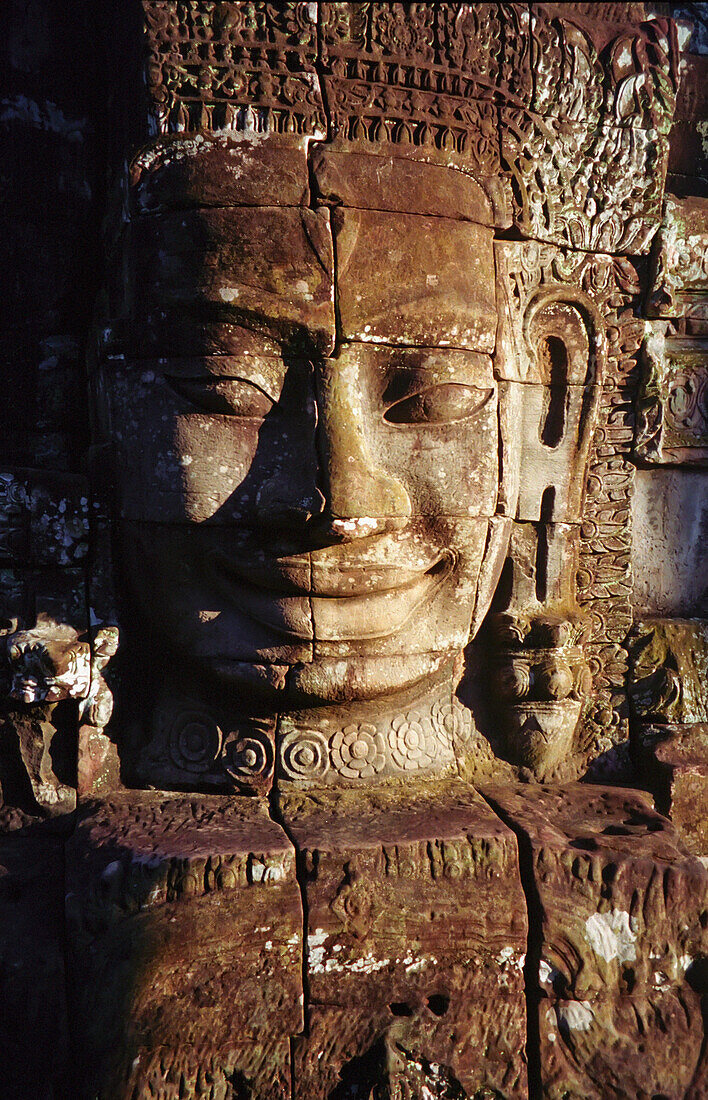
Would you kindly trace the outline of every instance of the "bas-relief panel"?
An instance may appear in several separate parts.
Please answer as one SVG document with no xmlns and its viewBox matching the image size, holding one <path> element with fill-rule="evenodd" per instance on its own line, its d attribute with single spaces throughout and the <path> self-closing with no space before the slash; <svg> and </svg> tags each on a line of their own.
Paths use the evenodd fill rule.
<svg viewBox="0 0 708 1100">
<path fill-rule="evenodd" d="M 666 1093 L 666 1039 L 627 1072 L 640 1036 L 668 1027 L 676 1097 L 700 1090 L 706 1070 L 700 1002 L 705 954 L 705 870 L 639 793 L 574 784 L 576 777 L 637 779 L 648 759 L 690 850 L 703 851 L 689 801 L 703 789 L 704 722 L 665 693 L 649 714 L 641 703 L 647 682 L 700 681 L 694 626 L 631 621 L 643 591 L 651 612 L 702 614 L 686 517 L 664 492 L 667 570 L 657 569 L 653 517 L 661 486 L 679 472 L 651 465 L 702 464 L 704 215 L 700 200 L 663 200 L 679 68 L 676 27 L 633 5 L 471 5 L 203 3 L 199 0 L 144 0 L 147 120 L 151 134 L 120 180 L 120 216 L 107 223 L 105 276 L 88 368 L 93 438 L 87 481 L 46 486 L 31 470 L 3 474 L 7 727 L 30 783 L 20 810 L 3 810 L 6 829 L 24 828 L 41 813 L 73 837 L 67 845 L 69 970 L 82 1095 L 255 1097 L 428 1096 L 607 1094 Z M 657 865 L 672 877 L 661 898 L 654 887 Z M 66 817 L 79 789 L 78 827 Z"/>
</svg>

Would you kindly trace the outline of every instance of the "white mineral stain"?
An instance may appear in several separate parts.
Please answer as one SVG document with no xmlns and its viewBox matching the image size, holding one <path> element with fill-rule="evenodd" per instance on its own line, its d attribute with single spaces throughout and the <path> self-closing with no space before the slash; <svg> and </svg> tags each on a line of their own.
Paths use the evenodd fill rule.
<svg viewBox="0 0 708 1100">
<path fill-rule="evenodd" d="M 498 956 L 496 961 L 499 966 L 504 966 L 507 964 L 511 964 L 520 970 L 523 970 L 526 956 L 522 954 L 515 958 L 515 949 L 509 946 L 502 949 Z"/>
<path fill-rule="evenodd" d="M 569 1030 L 587 1031 L 592 1026 L 594 1019 L 594 1014 L 588 1001 L 573 1001 L 555 1007 L 555 1014 L 560 1024 L 564 1024 Z"/>
<path fill-rule="evenodd" d="M 332 520 L 332 526 L 346 532 L 351 532 L 358 529 L 365 530 L 375 530 L 378 526 L 378 520 L 370 517 L 361 517 L 356 519 L 346 520 Z M 353 461 L 353 457 L 349 455 L 349 461 Z"/>
<path fill-rule="evenodd" d="M 585 937 L 594 952 L 608 962 L 616 959 L 620 962 L 630 962 L 636 960 L 636 920 L 625 911 L 615 909 L 608 913 L 591 915 L 585 923 Z"/>
<path fill-rule="evenodd" d="M 334 972 L 339 973 L 352 972 L 350 973 L 368 974 L 373 973 L 388 966 L 391 960 L 387 958 L 381 959 L 377 959 L 373 954 L 369 953 L 367 955 L 349 962 L 341 963 L 334 959 L 328 959 L 324 967 L 320 967 L 319 973 L 323 970 L 328 973 Z M 324 951 L 324 948 L 318 950 Z"/>
<path fill-rule="evenodd" d="M 413 973 L 421 971 L 428 965 L 433 965 L 437 964 L 437 958 L 433 956 L 424 956 L 419 959 L 411 963 L 406 968 L 406 973 Z"/>
<path fill-rule="evenodd" d="M 539 982 L 544 983 L 552 980 L 557 971 L 546 960 L 541 959 L 539 963 Z"/>
<path fill-rule="evenodd" d="M 322 973 L 326 971 L 323 962 L 325 950 L 323 945 L 327 938 L 328 934 L 323 930 L 318 928 L 314 933 L 308 936 L 307 941 L 309 964 L 310 971 L 314 973 Z"/>
<path fill-rule="evenodd" d="M 219 289 L 219 297 L 225 302 L 231 302 L 235 300 L 239 297 L 239 289 L 235 287 L 223 287 Z"/>
</svg>

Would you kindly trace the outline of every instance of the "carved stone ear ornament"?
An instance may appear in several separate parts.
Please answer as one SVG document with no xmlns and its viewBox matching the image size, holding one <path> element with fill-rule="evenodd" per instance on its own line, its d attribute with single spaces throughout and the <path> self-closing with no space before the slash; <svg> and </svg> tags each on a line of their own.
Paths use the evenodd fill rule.
<svg viewBox="0 0 708 1100">
<path fill-rule="evenodd" d="M 574 734 L 584 705 L 592 690 L 592 677 L 581 647 L 588 625 L 582 618 L 532 617 L 501 613 L 490 617 L 490 630 L 495 646 L 492 659 L 492 688 L 495 708 L 502 723 L 509 754 L 516 763 L 532 770 L 539 777 L 563 761 L 572 751 Z"/>
</svg>

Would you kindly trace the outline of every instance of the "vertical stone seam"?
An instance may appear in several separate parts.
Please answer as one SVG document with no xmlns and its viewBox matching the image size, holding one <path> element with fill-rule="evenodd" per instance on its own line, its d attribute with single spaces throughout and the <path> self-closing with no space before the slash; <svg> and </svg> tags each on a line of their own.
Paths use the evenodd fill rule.
<svg viewBox="0 0 708 1100">
<path fill-rule="evenodd" d="M 528 1100 L 542 1100 L 543 1090 L 541 1067 L 539 1012 L 541 995 L 537 985 L 542 948 L 542 923 L 543 909 L 534 877 L 533 856 L 530 839 L 495 800 L 483 792 L 478 791 L 499 819 L 516 835 L 521 883 L 526 903 L 528 926 L 528 934 L 524 974 L 527 1026 L 526 1050 L 528 1078 Z"/>
<path fill-rule="evenodd" d="M 305 856 L 288 826 L 281 809 L 277 770 L 277 749 L 280 726 L 280 715 L 278 715 L 275 731 L 276 755 L 276 770 L 273 784 L 269 793 L 269 813 L 272 820 L 283 830 L 295 851 L 296 877 L 301 899 L 302 919 L 301 976 L 304 1034 L 309 1034 L 309 1006 L 310 1002 L 309 991 L 307 937 L 309 910 L 306 886 L 306 877 Z M 294 1036 L 290 1036 L 292 1096 L 295 1097 L 295 1072 L 293 1054 Z"/>
</svg>

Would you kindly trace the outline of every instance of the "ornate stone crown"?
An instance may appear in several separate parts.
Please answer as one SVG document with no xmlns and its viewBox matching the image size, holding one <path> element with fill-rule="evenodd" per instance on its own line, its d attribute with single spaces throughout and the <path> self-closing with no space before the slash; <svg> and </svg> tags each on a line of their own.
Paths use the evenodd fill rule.
<svg viewBox="0 0 708 1100">
<path fill-rule="evenodd" d="M 153 134 L 222 129 L 288 133 L 339 142 L 394 143 L 407 155 L 450 163 L 480 179 L 506 178 L 512 197 L 513 222 L 525 235 L 585 249 L 630 252 L 644 252 L 659 219 L 670 127 L 677 85 L 677 47 L 673 23 L 660 18 L 638 23 L 638 4 L 590 5 L 547 4 L 220 2 L 213 0 L 143 0 L 147 28 L 149 115 Z"/>
</svg>

